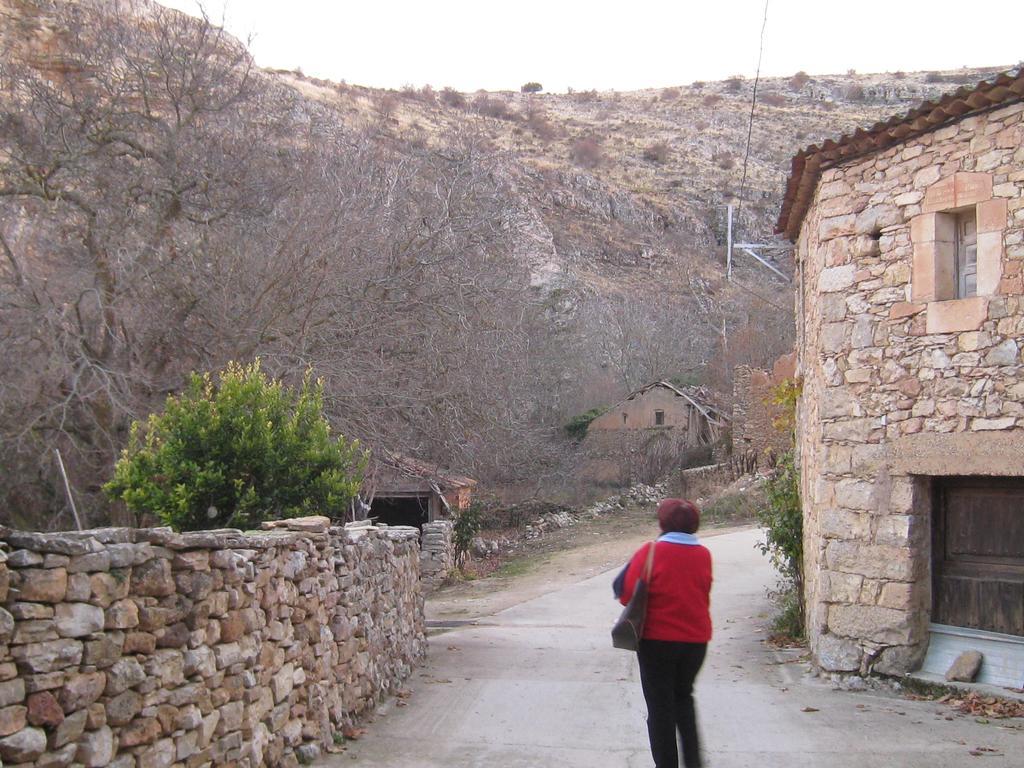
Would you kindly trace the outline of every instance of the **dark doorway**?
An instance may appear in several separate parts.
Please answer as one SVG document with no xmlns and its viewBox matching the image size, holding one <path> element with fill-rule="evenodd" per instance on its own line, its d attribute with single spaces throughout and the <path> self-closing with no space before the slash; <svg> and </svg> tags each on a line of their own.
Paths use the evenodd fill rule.
<svg viewBox="0 0 1024 768">
<path fill-rule="evenodd" d="M 957 477 L 937 479 L 935 483 L 933 526 L 933 621 L 937 623 L 1024 636 L 1024 478 Z"/>
<path fill-rule="evenodd" d="M 400 525 L 421 528 L 423 524 L 429 521 L 429 496 L 418 496 L 416 497 L 396 497 L 376 498 L 372 501 L 370 515 L 379 522 L 394 526 Z"/>
</svg>

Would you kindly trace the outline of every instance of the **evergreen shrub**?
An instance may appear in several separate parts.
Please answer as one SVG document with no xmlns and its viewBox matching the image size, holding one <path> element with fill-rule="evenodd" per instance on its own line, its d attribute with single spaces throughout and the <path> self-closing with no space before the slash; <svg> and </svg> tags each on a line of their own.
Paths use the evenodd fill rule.
<svg viewBox="0 0 1024 768">
<path fill-rule="evenodd" d="M 216 377 L 193 374 L 185 391 L 167 399 L 164 410 L 132 425 L 128 444 L 103 490 L 113 499 L 123 501 L 130 511 L 152 513 L 177 530 L 257 527 L 263 520 L 318 514 L 341 518 L 360 487 L 367 457 L 357 442 L 334 436 L 324 415 L 322 386 L 307 373 L 298 391 L 265 376 L 258 360 L 247 366 L 232 363 Z"/>
</svg>

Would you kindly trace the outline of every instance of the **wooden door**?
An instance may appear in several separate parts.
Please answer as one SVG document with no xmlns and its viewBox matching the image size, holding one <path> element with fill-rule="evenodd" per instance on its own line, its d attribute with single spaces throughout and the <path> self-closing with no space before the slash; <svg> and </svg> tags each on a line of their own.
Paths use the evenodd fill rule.
<svg viewBox="0 0 1024 768">
<path fill-rule="evenodd" d="M 960 477 L 936 479 L 933 550 L 933 622 L 1015 635 L 1024 636 L 1024 479 L 1011 478 Z"/>
</svg>

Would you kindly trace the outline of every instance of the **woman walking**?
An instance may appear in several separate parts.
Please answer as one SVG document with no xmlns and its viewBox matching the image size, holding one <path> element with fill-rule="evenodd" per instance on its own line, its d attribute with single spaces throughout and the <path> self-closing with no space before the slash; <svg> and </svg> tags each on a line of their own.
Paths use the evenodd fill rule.
<svg viewBox="0 0 1024 768">
<path fill-rule="evenodd" d="M 682 764 L 687 768 L 700 768 L 702 761 L 692 688 L 703 662 L 712 631 L 709 608 L 712 577 L 712 565 L 709 551 L 699 544 L 695 535 L 699 525 L 699 511 L 691 501 L 680 499 L 663 499 L 656 509 L 662 534 L 655 543 L 644 545 L 635 553 L 626 569 L 620 600 L 625 606 L 632 595 L 638 579 L 642 578 L 646 565 L 649 547 L 655 547 L 648 591 L 647 611 L 638 656 L 642 687 L 648 710 L 648 734 L 656 768 L 680 768 L 676 732 L 682 744 Z"/>
</svg>

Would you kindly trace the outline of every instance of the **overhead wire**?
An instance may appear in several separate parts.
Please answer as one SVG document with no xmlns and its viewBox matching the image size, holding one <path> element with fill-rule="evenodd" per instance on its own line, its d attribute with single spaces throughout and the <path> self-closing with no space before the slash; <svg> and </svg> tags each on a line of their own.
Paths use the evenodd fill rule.
<svg viewBox="0 0 1024 768">
<path fill-rule="evenodd" d="M 783 312 L 787 311 L 786 308 L 774 302 L 738 281 L 735 276 L 734 276 L 730 284 L 740 288 L 766 304 L 778 310 Z"/>
<path fill-rule="evenodd" d="M 748 164 L 752 139 L 752 130 L 754 119 L 761 66 L 763 57 L 764 43 L 768 9 L 768 0 L 765 0 L 762 24 L 760 35 L 758 58 L 753 86 L 750 110 L 748 121 L 748 130 L 743 162 L 741 184 L 737 207 L 737 221 L 739 221 L 745 196 L 747 178 L 748 174 Z M 744 285 L 734 278 L 731 283 L 747 292 L 766 304 L 780 311 L 786 311 L 783 307 L 750 288 Z"/>
<path fill-rule="evenodd" d="M 768 0 L 765 0 L 763 18 L 760 36 L 758 59 L 753 87 L 748 124 L 748 130 L 743 162 L 741 184 L 737 210 L 737 220 L 739 220 L 744 200 L 748 173 L 748 162 L 750 153 L 752 137 L 752 130 L 756 105 L 757 91 L 759 83 L 759 78 L 763 55 L 765 31 L 767 22 L 768 6 Z"/>
</svg>

